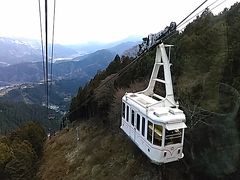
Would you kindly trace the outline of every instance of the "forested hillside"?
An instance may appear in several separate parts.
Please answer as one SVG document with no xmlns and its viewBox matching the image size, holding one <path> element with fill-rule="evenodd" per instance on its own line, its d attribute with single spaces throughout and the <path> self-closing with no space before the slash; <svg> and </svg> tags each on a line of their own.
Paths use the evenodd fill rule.
<svg viewBox="0 0 240 180">
<path fill-rule="evenodd" d="M 13 131 L 17 128 L 30 121 L 34 121 L 40 123 L 45 129 L 46 130 L 49 128 L 59 129 L 59 123 L 56 119 L 51 121 L 48 120 L 47 111 L 48 110 L 44 107 L 39 105 L 30 104 L 32 105 L 27 104 L 23 102 L 13 102 L 1 101 L 0 99 L 0 134 L 4 135 L 8 134 Z M 51 110 L 48 112 L 53 113 L 57 113 Z M 57 119 L 57 114 L 56 117 Z"/>
<path fill-rule="evenodd" d="M 240 34 L 238 33 L 240 28 L 240 3 L 237 3 L 229 9 L 226 9 L 218 15 L 214 16 L 209 10 L 205 10 L 204 12 L 185 28 L 184 32 L 178 32 L 164 43 L 175 44 L 171 56 L 175 96 L 187 116 L 187 127 L 184 148 L 185 159 L 173 164 L 166 165 L 165 174 L 166 179 L 171 177 L 171 179 L 238 179 L 240 176 L 240 140 L 240 113 L 239 109 L 240 101 Z M 105 131 L 109 131 L 118 137 L 128 137 L 119 130 L 120 121 L 121 99 L 122 95 L 126 92 L 137 91 L 146 88 L 147 82 L 151 73 L 154 60 L 155 52 L 151 51 L 126 71 L 114 78 L 114 74 L 131 62 L 130 58 L 116 56 L 114 61 L 109 65 L 107 69 L 99 73 L 83 88 L 79 90 L 78 94 L 72 101 L 70 109 L 69 117 L 71 121 L 82 121 L 91 117 L 103 123 L 105 127 Z M 146 163 L 146 169 L 155 169 L 154 165 Z M 172 178 L 172 167 L 178 176 Z M 153 171 L 153 177 L 157 177 L 159 171 Z M 144 159 L 139 159 L 135 158 L 133 162 L 137 163 Z M 134 169 L 136 174 L 141 172 Z M 149 177 L 142 175 L 143 179 Z"/>
<path fill-rule="evenodd" d="M 13 179 L 17 180 L 28 179 L 33 179 L 38 168 L 37 162 L 41 158 L 42 154 L 43 146 L 44 140 L 45 142 L 46 135 L 43 128 L 39 124 L 31 122 L 29 122 L 23 126 L 22 126 L 6 136 L 0 136 L 0 180 L 8 180 Z"/>
</svg>

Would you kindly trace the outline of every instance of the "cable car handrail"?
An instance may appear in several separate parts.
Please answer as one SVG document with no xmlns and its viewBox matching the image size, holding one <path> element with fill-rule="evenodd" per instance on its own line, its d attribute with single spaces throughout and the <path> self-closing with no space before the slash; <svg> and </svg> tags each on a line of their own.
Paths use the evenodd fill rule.
<svg viewBox="0 0 240 180">
<path fill-rule="evenodd" d="M 165 99 L 167 99 L 159 95 L 154 93 L 155 94 L 150 95 L 153 96 L 156 98 L 160 99 L 161 101 Z"/>
<path fill-rule="evenodd" d="M 182 137 L 181 133 L 180 135 L 178 134 L 176 135 L 169 135 L 171 136 L 166 135 L 165 138 L 166 139 L 174 139 Z"/>
</svg>

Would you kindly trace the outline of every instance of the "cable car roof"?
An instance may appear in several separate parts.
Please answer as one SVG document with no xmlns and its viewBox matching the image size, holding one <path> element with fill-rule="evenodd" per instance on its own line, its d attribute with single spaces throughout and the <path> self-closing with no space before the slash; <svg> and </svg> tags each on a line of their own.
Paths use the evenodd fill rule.
<svg viewBox="0 0 240 180">
<path fill-rule="evenodd" d="M 158 101 L 150 97 L 143 94 L 137 93 L 126 93 L 124 97 L 123 95 L 123 100 L 132 107 L 132 106 L 136 108 L 136 110 L 139 110 L 142 114 L 146 114 L 146 116 L 156 123 L 161 123 L 165 124 L 172 123 L 176 123 L 185 122 L 186 120 L 186 118 L 182 110 L 181 110 L 176 107 L 163 107 L 161 101 Z"/>
<path fill-rule="evenodd" d="M 186 124 L 183 122 L 178 123 L 166 124 L 166 129 L 169 130 L 180 129 L 187 128 Z"/>
</svg>

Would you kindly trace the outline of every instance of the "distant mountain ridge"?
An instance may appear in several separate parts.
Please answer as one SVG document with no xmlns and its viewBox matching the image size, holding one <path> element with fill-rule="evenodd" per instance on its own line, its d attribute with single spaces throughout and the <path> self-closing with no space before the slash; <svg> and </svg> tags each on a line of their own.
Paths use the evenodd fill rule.
<svg viewBox="0 0 240 180">
<path fill-rule="evenodd" d="M 117 41 L 109 43 L 108 43 L 90 42 L 82 44 L 68 45 L 68 47 L 73 49 L 77 51 L 79 54 L 84 55 L 95 52 L 96 51 L 102 49 L 114 49 L 114 52 L 121 55 L 121 51 L 117 50 L 118 48 L 122 49 L 123 45 L 125 49 L 126 50 L 137 44 L 141 41 L 141 38 L 139 37 L 131 37 L 131 36 L 124 39 Z"/>
<path fill-rule="evenodd" d="M 126 41 L 128 42 L 124 42 L 115 46 L 111 48 L 108 49 L 111 50 L 113 52 L 117 53 L 119 55 L 124 55 L 125 51 L 126 51 L 133 48 L 134 47 L 138 45 L 136 44 L 140 44 L 140 41 L 136 41 L 132 42 L 133 41 Z"/>
<path fill-rule="evenodd" d="M 9 65 L 16 64 L 24 62 L 35 62 L 42 61 L 41 46 L 40 41 L 21 38 L 16 38 L 0 37 L 0 67 L 8 66 Z M 59 59 L 72 58 L 89 54 L 101 49 L 108 49 L 117 54 L 122 55 L 124 51 L 139 43 L 140 38 L 134 37 L 130 37 L 123 40 L 118 41 L 110 43 L 97 43 L 95 42 L 77 45 L 68 45 L 54 44 L 54 59 L 59 60 Z M 51 44 L 49 44 L 49 52 L 51 52 Z"/>
<path fill-rule="evenodd" d="M 130 48 L 126 50 L 121 54 L 124 56 L 126 56 L 135 58 L 136 57 L 139 50 L 139 46 L 138 45 L 134 45 L 136 46 L 133 46 Z"/>
<path fill-rule="evenodd" d="M 39 42 L 34 40 L 20 40 L 8 38 L 0 38 L 0 80 L 1 84 L 16 84 L 30 82 L 38 82 L 43 80 L 43 76 L 42 59 Z M 70 47 L 57 44 L 54 45 L 55 58 L 55 62 L 53 66 L 53 75 L 54 79 L 70 79 L 75 78 L 81 76 L 85 77 L 89 79 L 95 75 L 97 71 L 106 68 L 107 66 L 113 59 L 116 54 L 122 55 L 124 51 L 134 46 L 139 42 L 136 41 L 132 42 L 128 41 L 116 45 L 116 43 L 106 44 L 104 45 L 107 46 L 114 45 L 107 49 L 98 50 L 92 53 L 86 54 L 83 56 L 75 56 L 79 52 Z"/>
<path fill-rule="evenodd" d="M 75 78 L 80 76 L 84 76 L 90 78 L 95 75 L 96 72 L 105 68 L 114 58 L 115 54 L 108 50 L 100 50 L 87 56 L 80 62 L 76 57 L 73 61 L 58 62 L 54 63 L 53 68 L 53 75 L 54 79 L 70 79 Z M 16 83 L 37 82 L 43 80 L 43 75 L 42 62 L 26 62 L 23 63 L 11 65 L 4 67 L 0 67 L 0 81 L 8 83 Z"/>
<path fill-rule="evenodd" d="M 29 43 L 15 39 L 1 37 L 0 40 L 0 62 L 8 64 L 13 64 L 21 62 L 38 61 L 42 59 L 40 59 L 41 57 L 38 48 L 34 46 Z"/>
<path fill-rule="evenodd" d="M 35 40 L 17 39 L 2 37 L 0 37 L 0 67 L 3 66 L 25 62 L 35 62 L 40 61 L 42 60 L 41 49 L 41 45 L 39 41 Z M 79 55 L 78 52 L 66 46 L 61 45 L 59 44 L 55 44 L 54 47 L 54 57 L 56 58 L 71 57 L 75 57 Z M 51 48 L 51 46 L 48 47 Z"/>
</svg>

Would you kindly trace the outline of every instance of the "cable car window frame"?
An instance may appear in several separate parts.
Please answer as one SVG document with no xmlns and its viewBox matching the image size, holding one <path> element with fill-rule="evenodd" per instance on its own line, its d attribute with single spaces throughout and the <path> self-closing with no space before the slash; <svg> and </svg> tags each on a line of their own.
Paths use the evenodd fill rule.
<svg viewBox="0 0 240 180">
<path fill-rule="evenodd" d="M 154 131 L 153 136 L 153 144 L 158 146 L 162 146 L 163 136 L 163 126 L 158 124 L 154 124 L 154 129 L 153 133 Z M 155 138 L 158 137 L 160 138 Z"/>
<path fill-rule="evenodd" d="M 126 119 L 125 118 L 125 104 L 126 103 L 122 102 L 122 118 Z"/>
<path fill-rule="evenodd" d="M 147 139 L 151 144 L 153 140 L 153 127 L 154 123 L 148 120 L 147 129 Z"/>
<path fill-rule="evenodd" d="M 144 117 L 142 117 L 142 131 L 141 129 L 142 136 L 146 137 L 145 136 L 145 122 L 146 122 Z"/>
<path fill-rule="evenodd" d="M 134 120 L 135 116 L 135 112 L 132 108 L 132 110 L 131 113 L 132 111 L 131 116 L 131 123 L 133 127 L 134 125 Z"/>
<path fill-rule="evenodd" d="M 136 128 L 139 132 L 140 130 L 140 116 L 137 112 L 137 117 Z"/>
<path fill-rule="evenodd" d="M 165 139 L 164 146 L 166 146 L 174 144 L 182 143 L 183 129 L 181 129 L 167 130 L 165 127 Z"/>
<path fill-rule="evenodd" d="M 127 111 L 126 116 L 127 114 L 126 120 L 128 123 L 129 119 L 129 106 L 127 104 Z"/>
</svg>

